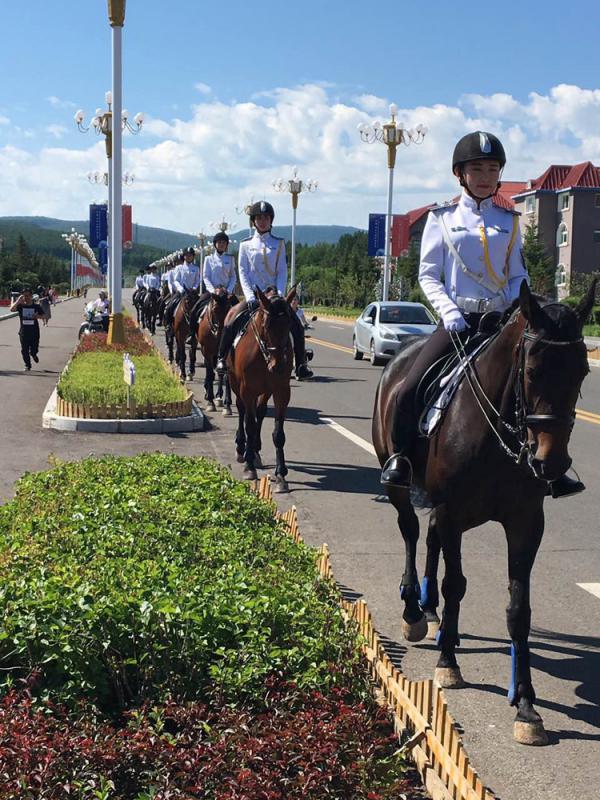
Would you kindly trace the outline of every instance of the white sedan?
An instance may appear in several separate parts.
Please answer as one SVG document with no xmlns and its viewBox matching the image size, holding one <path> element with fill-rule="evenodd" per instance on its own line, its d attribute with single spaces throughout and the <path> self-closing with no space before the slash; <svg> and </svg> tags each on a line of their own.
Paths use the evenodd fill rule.
<svg viewBox="0 0 600 800">
<path fill-rule="evenodd" d="M 429 335 L 435 330 L 437 323 L 430 311 L 421 303 L 398 301 L 374 302 L 368 305 L 356 321 L 353 334 L 353 353 L 356 360 L 362 359 L 364 354 L 368 354 L 373 365 L 380 365 L 395 355 L 402 346 L 402 340 L 409 335 Z"/>
</svg>

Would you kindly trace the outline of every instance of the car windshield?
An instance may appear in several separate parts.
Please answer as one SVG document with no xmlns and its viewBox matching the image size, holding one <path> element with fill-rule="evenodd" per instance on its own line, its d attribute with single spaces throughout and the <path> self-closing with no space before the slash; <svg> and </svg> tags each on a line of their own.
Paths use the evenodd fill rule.
<svg viewBox="0 0 600 800">
<path fill-rule="evenodd" d="M 390 324 L 433 324 L 432 320 L 429 315 L 425 307 L 419 306 L 390 306 L 382 306 L 380 310 L 380 322 Z"/>
</svg>

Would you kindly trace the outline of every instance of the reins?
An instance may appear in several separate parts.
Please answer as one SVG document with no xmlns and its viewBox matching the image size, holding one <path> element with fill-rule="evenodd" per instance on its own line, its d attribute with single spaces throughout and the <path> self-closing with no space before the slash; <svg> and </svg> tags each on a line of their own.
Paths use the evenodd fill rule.
<svg viewBox="0 0 600 800">
<path fill-rule="evenodd" d="M 473 364 L 469 360 L 460 336 L 455 332 L 449 332 L 450 339 L 462 366 L 465 377 L 487 424 L 494 434 L 502 450 L 517 464 L 522 464 L 526 460 L 529 467 L 538 478 L 532 463 L 533 455 L 526 428 L 538 424 L 556 423 L 573 425 L 575 417 L 550 414 L 528 414 L 525 393 L 525 348 L 526 342 L 542 343 L 548 346 L 569 346 L 581 343 L 583 338 L 572 340 L 554 340 L 538 337 L 526 328 L 521 335 L 518 344 L 518 351 L 511 370 L 511 382 L 514 386 L 515 398 L 515 427 L 505 420 L 487 395 L 480 382 Z M 510 447 L 504 440 L 483 404 L 482 399 L 487 404 L 488 408 L 496 417 L 497 423 L 516 439 L 519 446 L 518 452 Z"/>
</svg>

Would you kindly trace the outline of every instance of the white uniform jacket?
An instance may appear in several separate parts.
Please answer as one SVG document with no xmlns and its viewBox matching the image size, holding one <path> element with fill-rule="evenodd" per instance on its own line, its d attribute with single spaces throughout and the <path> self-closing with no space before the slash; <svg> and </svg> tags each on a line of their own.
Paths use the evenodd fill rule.
<svg viewBox="0 0 600 800">
<path fill-rule="evenodd" d="M 228 293 L 232 293 L 235 287 L 236 281 L 236 269 L 235 260 L 233 256 L 229 254 L 222 254 L 214 253 L 205 257 L 203 271 L 203 279 L 207 291 L 214 293 L 219 286 L 224 287 Z"/>
<path fill-rule="evenodd" d="M 146 289 L 160 289 L 160 280 L 159 276 L 155 273 L 150 273 L 145 275 L 143 279 L 144 285 Z"/>
<path fill-rule="evenodd" d="M 200 268 L 193 262 L 189 264 L 185 263 L 177 267 L 174 273 L 173 280 L 174 286 L 176 291 L 182 293 L 186 290 L 196 289 L 200 288 L 201 278 Z"/>
<path fill-rule="evenodd" d="M 477 202 L 464 190 L 458 202 L 430 210 L 422 236 L 419 275 L 419 283 L 430 303 L 441 316 L 459 307 L 462 313 L 506 309 L 518 295 L 522 279 L 529 281 L 521 251 L 521 237 L 518 223 L 519 215 L 494 205 L 490 198 L 482 200 L 478 209 Z"/>
<path fill-rule="evenodd" d="M 135 286 L 136 290 L 139 289 L 144 288 L 144 282 L 145 274 L 144 276 L 140 275 L 138 275 L 135 280 Z"/>
<path fill-rule="evenodd" d="M 277 290 L 281 296 L 285 293 L 287 281 L 287 265 L 284 239 L 274 236 L 269 232 L 261 235 L 257 230 L 252 237 L 241 242 L 239 252 L 239 273 L 240 283 L 246 300 L 251 300 L 255 298 L 253 287 L 257 286 L 263 291 L 269 286 L 276 286 Z"/>
</svg>

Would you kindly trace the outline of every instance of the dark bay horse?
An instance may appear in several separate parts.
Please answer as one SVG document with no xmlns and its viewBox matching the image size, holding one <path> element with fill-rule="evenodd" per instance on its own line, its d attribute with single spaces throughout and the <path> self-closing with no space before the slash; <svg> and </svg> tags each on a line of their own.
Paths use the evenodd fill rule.
<svg viewBox="0 0 600 800">
<path fill-rule="evenodd" d="M 132 300 L 134 307 L 136 311 L 137 319 L 138 326 L 144 327 L 143 322 L 143 315 L 142 308 L 146 290 L 144 288 L 140 288 L 135 290 L 132 296 Z"/>
<path fill-rule="evenodd" d="M 198 290 L 192 289 L 185 292 L 175 311 L 173 321 L 173 334 L 176 345 L 176 355 L 175 359 L 180 371 L 181 381 L 192 380 L 195 374 L 196 352 L 197 346 L 196 331 L 190 331 L 190 314 L 199 297 Z M 186 374 L 186 366 L 187 360 L 186 345 L 191 333 L 189 349 L 189 374 Z"/>
<path fill-rule="evenodd" d="M 198 324 L 196 337 L 204 359 L 205 373 L 205 398 L 208 402 L 207 409 L 211 411 L 216 411 L 214 389 L 215 368 L 217 359 L 219 341 L 223 330 L 225 319 L 233 304 L 232 296 L 223 289 L 212 294 L 205 312 Z M 231 417 L 231 393 L 228 376 L 218 376 L 217 405 L 223 405 L 223 414 Z"/>
<path fill-rule="evenodd" d="M 148 289 L 145 294 L 144 298 L 141 305 L 141 309 L 142 327 L 146 327 L 153 336 L 156 331 L 156 323 L 159 311 L 159 305 L 160 297 L 158 289 Z"/>
<path fill-rule="evenodd" d="M 463 532 L 493 519 L 503 526 L 508 546 L 509 605 L 507 609 L 507 624 L 512 646 L 512 679 L 508 699 L 517 709 L 514 731 L 515 740 L 527 744 L 545 744 L 547 739 L 541 718 L 535 711 L 528 642 L 530 626 L 530 575 L 544 529 L 543 504 L 549 482 L 558 478 L 571 466 L 568 444 L 575 417 L 575 404 L 589 364 L 581 330 L 593 305 L 595 284 L 575 311 L 558 303 L 539 303 L 523 281 L 517 307 L 462 380 L 442 422 L 430 438 L 418 438 L 411 453 L 413 484 L 428 493 L 433 507 L 427 537 L 427 558 L 423 582 L 420 588 L 415 563 L 419 526 L 408 489 L 386 486 L 387 493 L 398 514 L 398 524 L 405 543 L 406 563 L 399 590 L 404 603 L 403 632 L 408 641 L 419 641 L 427 634 L 427 621 L 436 621 L 438 600 L 437 573 L 440 550 L 446 566 L 442 587 L 444 609 L 437 639 L 441 652 L 434 677 L 444 688 L 458 688 L 464 685 L 456 659 L 460 602 L 467 589 L 461 566 L 461 541 Z M 392 360 L 383 373 L 377 390 L 373 420 L 373 442 L 381 465 L 391 453 L 391 429 L 395 395 L 420 345 L 414 343 Z"/>
<path fill-rule="evenodd" d="M 245 463 L 244 478 L 256 481 L 256 459 L 261 449 L 261 430 L 269 398 L 273 397 L 275 418 L 273 434 L 273 441 L 276 451 L 275 492 L 288 492 L 289 488 L 285 478 L 288 472 L 284 454 L 285 435 L 284 422 L 291 394 L 290 384 L 293 362 L 293 351 L 290 339 L 291 309 L 290 302 L 296 294 L 294 287 L 286 297 L 268 297 L 257 288 L 256 292 L 260 305 L 232 353 L 228 356 L 228 370 L 231 387 L 235 393 L 239 419 L 236 437 L 237 462 Z M 235 315 L 235 306 L 229 314 Z"/>
</svg>

